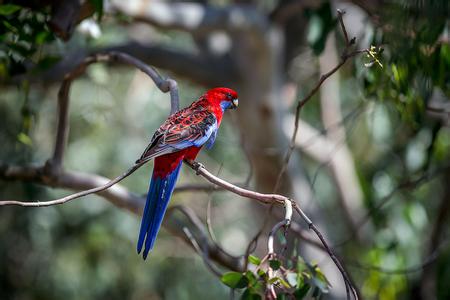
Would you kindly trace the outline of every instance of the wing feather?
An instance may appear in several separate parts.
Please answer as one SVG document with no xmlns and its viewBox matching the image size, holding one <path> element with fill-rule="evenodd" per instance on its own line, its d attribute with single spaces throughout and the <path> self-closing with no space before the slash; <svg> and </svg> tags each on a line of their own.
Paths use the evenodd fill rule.
<svg viewBox="0 0 450 300">
<path fill-rule="evenodd" d="M 217 129 L 217 120 L 213 113 L 200 106 L 194 107 L 190 106 L 170 116 L 158 129 L 154 134 L 149 144 L 138 161 L 147 160 L 166 154 L 175 152 L 193 146 L 199 147 L 206 143 L 212 136 L 215 136 Z"/>
</svg>

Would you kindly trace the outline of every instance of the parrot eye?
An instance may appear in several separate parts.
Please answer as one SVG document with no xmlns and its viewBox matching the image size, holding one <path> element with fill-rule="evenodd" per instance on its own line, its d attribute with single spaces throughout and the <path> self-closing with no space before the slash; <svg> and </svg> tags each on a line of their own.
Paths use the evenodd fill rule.
<svg viewBox="0 0 450 300">
<path fill-rule="evenodd" d="M 226 98 L 227 96 L 228 100 L 232 100 L 232 95 L 230 93 L 226 93 Z"/>
</svg>

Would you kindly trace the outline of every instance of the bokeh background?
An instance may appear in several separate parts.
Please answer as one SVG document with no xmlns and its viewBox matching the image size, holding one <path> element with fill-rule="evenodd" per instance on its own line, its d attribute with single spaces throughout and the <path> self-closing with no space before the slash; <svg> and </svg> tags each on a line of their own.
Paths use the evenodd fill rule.
<svg viewBox="0 0 450 300">
<path fill-rule="evenodd" d="M 344 20 L 349 36 L 357 39 L 353 49 L 376 47 L 378 62 L 364 54 L 352 57 L 321 88 L 303 108 L 295 150 L 276 192 L 295 198 L 322 231 L 340 257 L 364 299 L 448 299 L 450 295 L 450 254 L 448 221 L 450 214 L 450 77 L 449 6 L 447 1 L 191 1 L 2 1 L 0 5 L 0 70 L 1 80 L 0 123 L 0 198 L 29 201 L 55 199 L 74 192 L 25 181 L 8 179 L 5 170 L 12 165 L 44 164 L 53 151 L 57 112 L 57 93 L 64 74 L 91 51 L 122 50 L 158 68 L 161 74 L 177 79 L 182 107 L 187 106 L 209 87 L 223 85 L 235 88 L 240 95 L 240 108 L 226 114 L 214 147 L 198 158 L 211 172 L 231 182 L 262 192 L 274 192 L 292 132 L 296 103 L 314 87 L 320 76 L 338 64 L 346 44 L 336 17 L 336 8 L 345 10 Z M 207 267 L 187 242 L 162 229 L 153 252 L 146 262 L 136 254 L 135 248 L 140 218 L 94 194 L 57 207 L 35 208 L 0 207 L 0 299 L 227 299 L 231 292 Z M 94 64 L 73 84 L 70 94 L 70 134 L 64 161 L 65 168 L 113 178 L 127 169 L 144 150 L 154 130 L 167 117 L 170 107 L 169 95 L 161 93 L 147 76 L 131 67 L 114 64 Z M 191 191 L 176 193 L 170 202 L 190 207 L 205 222 L 209 202 L 211 206 L 211 224 L 218 244 L 231 255 L 244 255 L 250 241 L 265 222 L 267 208 L 224 191 Z M 330 258 L 291 232 L 288 236 L 289 249 L 320 265 L 332 286 L 325 299 L 345 298 L 345 288 Z M 151 162 L 120 183 L 138 196 L 146 193 L 152 167 Z M 265 243 L 271 222 L 276 222 L 283 210 L 273 209 L 254 254 L 262 257 L 267 251 Z M 205 184 L 190 168 L 183 168 L 178 185 Z M 300 220 L 302 233 L 313 238 Z"/>
</svg>

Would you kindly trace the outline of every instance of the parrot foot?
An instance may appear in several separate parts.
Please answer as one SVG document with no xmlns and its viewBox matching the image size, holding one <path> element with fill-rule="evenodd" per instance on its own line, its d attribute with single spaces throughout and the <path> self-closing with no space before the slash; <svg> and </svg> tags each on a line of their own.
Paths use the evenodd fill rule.
<svg viewBox="0 0 450 300">
<path fill-rule="evenodd" d="M 203 164 L 195 161 L 193 161 L 192 166 L 195 171 L 196 171 L 196 175 L 200 175 L 200 174 L 199 170 L 202 168 L 204 169 L 205 168 Z"/>
</svg>

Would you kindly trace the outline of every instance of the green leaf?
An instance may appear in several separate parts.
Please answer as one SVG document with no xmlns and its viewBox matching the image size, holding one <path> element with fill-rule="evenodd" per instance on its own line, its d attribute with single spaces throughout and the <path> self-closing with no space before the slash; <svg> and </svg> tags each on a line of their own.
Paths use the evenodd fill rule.
<svg viewBox="0 0 450 300">
<path fill-rule="evenodd" d="M 240 273 L 236 272 L 226 272 L 221 278 L 222 283 L 232 288 L 236 288 L 239 289 L 243 288 L 247 286 L 249 281 L 248 281 L 247 277 Z"/>
<path fill-rule="evenodd" d="M 257 273 L 258 275 L 263 278 L 268 275 L 266 273 L 266 272 L 260 269 L 257 271 Z"/>
<path fill-rule="evenodd" d="M 304 298 L 310 289 L 310 286 L 307 284 L 306 284 L 300 288 L 296 290 L 295 289 L 294 295 L 296 300 L 299 300 Z"/>
<path fill-rule="evenodd" d="M 297 273 L 300 273 L 306 270 L 308 270 L 307 266 L 303 258 L 299 256 L 297 259 Z"/>
<path fill-rule="evenodd" d="M 257 293 L 263 294 L 264 292 L 265 286 L 265 282 L 264 285 L 262 281 L 258 281 L 251 287 L 254 292 Z"/>
<path fill-rule="evenodd" d="M 35 68 L 37 70 L 32 70 L 35 71 L 40 71 L 48 69 L 54 65 L 61 60 L 61 57 L 57 56 L 45 56 L 47 57 L 43 57 L 37 64 Z"/>
<path fill-rule="evenodd" d="M 297 276 L 297 280 L 296 284 L 297 288 L 298 288 L 302 287 L 305 283 L 305 279 L 303 274 L 302 273 L 298 273 Z"/>
<path fill-rule="evenodd" d="M 42 31 L 38 33 L 37 33 L 35 37 L 35 40 L 36 44 L 41 45 L 45 43 L 46 42 L 51 41 L 51 37 L 52 37 L 51 33 L 47 31 Z"/>
<path fill-rule="evenodd" d="M 286 300 L 287 298 L 286 294 L 278 294 L 277 297 L 278 300 Z"/>
<path fill-rule="evenodd" d="M 285 279 L 279 278 L 279 282 L 285 287 L 287 288 L 291 288 L 293 287 L 289 285 L 289 283 L 284 280 Z"/>
<path fill-rule="evenodd" d="M 254 292 L 253 289 L 249 288 L 245 290 L 241 297 L 241 300 L 260 300 L 263 298 L 259 294 Z"/>
<path fill-rule="evenodd" d="M 22 132 L 18 134 L 17 139 L 22 143 L 28 146 L 32 146 L 32 141 L 30 137 L 26 134 Z"/>
<path fill-rule="evenodd" d="M 2 23 L 7 29 L 14 33 L 18 33 L 18 29 L 13 25 L 9 22 L 5 20 L 3 20 Z"/>
<path fill-rule="evenodd" d="M 278 270 L 280 268 L 281 264 L 282 263 L 278 260 L 274 259 L 275 260 L 270 260 L 269 263 L 270 267 L 274 270 Z"/>
<path fill-rule="evenodd" d="M 312 281 L 317 288 L 323 293 L 328 293 L 329 289 L 328 291 L 329 284 L 327 280 L 323 274 L 321 273 L 315 273 L 313 277 L 312 276 Z"/>
<path fill-rule="evenodd" d="M 261 262 L 261 259 L 253 255 L 249 255 L 248 259 L 250 263 L 255 264 L 253 265 L 259 266 Z"/>
<path fill-rule="evenodd" d="M 97 20 L 100 21 L 101 21 L 103 14 L 103 0 L 90 0 L 91 4 L 95 7 L 94 8 L 97 15 Z"/>
<path fill-rule="evenodd" d="M 22 8 L 22 7 L 17 5 L 11 4 L 3 4 L 5 5 L 0 5 L 0 15 L 10 15 L 16 12 Z"/>
<path fill-rule="evenodd" d="M 268 284 L 273 284 L 279 281 L 280 278 L 278 277 L 272 277 L 269 281 L 268 279 Z"/>
<path fill-rule="evenodd" d="M 256 283 L 257 281 L 257 279 L 254 273 L 250 271 L 246 271 L 244 274 L 244 275 L 248 280 L 248 285 L 252 285 Z"/>
</svg>

